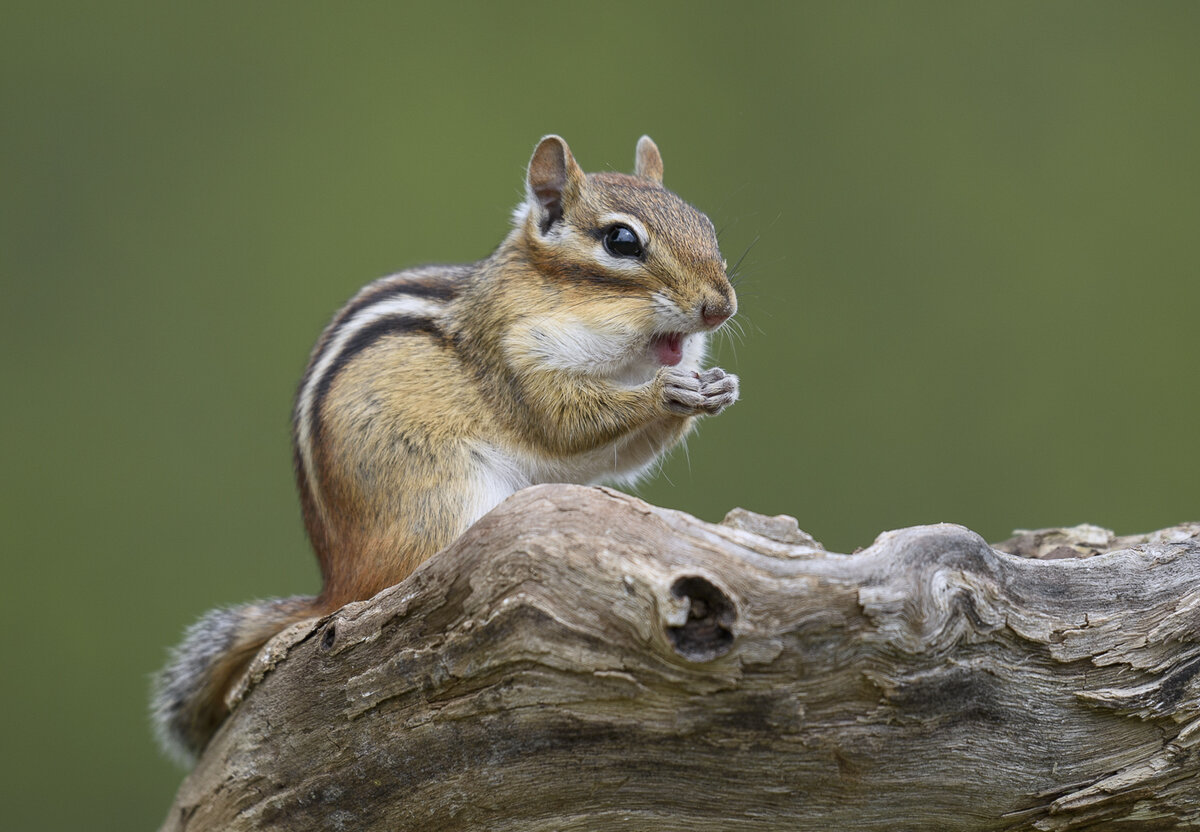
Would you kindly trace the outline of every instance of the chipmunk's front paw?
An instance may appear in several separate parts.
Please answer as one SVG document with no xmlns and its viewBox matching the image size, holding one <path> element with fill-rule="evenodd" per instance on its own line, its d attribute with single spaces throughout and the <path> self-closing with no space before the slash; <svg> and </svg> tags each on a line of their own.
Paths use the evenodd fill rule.
<svg viewBox="0 0 1200 832">
<path fill-rule="evenodd" d="M 674 412 L 684 415 L 716 415 L 738 399 L 739 386 L 738 377 L 717 368 L 700 372 L 682 371 L 671 369 L 665 370 L 664 393 L 667 407 Z"/>
</svg>

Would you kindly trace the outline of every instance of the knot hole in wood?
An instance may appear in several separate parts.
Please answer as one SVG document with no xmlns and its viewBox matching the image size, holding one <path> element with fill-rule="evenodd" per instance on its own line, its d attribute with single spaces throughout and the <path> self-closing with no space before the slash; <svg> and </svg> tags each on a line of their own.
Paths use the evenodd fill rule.
<svg viewBox="0 0 1200 832">
<path fill-rule="evenodd" d="M 736 606 L 726 593 L 706 578 L 694 575 L 681 577 L 672 584 L 671 593 L 677 600 L 687 599 L 689 605 L 687 619 L 683 625 L 668 627 L 668 636 L 676 652 L 690 661 L 700 662 L 712 660 L 728 652 L 733 643 L 732 627 L 737 617 Z"/>
</svg>

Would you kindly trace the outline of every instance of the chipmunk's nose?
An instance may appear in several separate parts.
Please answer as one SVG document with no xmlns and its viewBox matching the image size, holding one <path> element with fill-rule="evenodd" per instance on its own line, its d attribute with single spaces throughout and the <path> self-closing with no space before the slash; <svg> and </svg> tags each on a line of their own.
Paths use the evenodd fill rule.
<svg viewBox="0 0 1200 832">
<path fill-rule="evenodd" d="M 733 315 L 736 310 L 733 304 L 725 299 L 718 301 L 705 301 L 701 308 L 701 318 L 706 326 L 714 328 L 718 326 Z"/>
</svg>

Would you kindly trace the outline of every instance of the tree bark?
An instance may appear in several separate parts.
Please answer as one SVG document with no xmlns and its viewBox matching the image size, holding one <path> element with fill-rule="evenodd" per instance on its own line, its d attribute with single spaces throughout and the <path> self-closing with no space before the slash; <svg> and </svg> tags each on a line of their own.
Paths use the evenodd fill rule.
<svg viewBox="0 0 1200 832">
<path fill-rule="evenodd" d="M 259 655 L 235 697 L 241 701 L 181 787 L 163 830 L 690 830 L 1147 830 L 1200 828 L 1200 522 L 1127 539 L 1093 527 L 1025 533 L 994 548 L 968 529 L 945 524 L 888 532 L 853 556 L 827 553 L 789 518 L 767 518 L 737 509 L 718 526 L 603 488 L 542 485 L 513 496 L 400 585 L 281 634 Z"/>
</svg>

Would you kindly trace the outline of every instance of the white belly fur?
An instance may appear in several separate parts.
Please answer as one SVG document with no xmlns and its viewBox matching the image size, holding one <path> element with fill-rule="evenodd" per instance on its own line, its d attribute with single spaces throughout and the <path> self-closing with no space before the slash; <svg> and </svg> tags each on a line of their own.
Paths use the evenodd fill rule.
<svg viewBox="0 0 1200 832">
<path fill-rule="evenodd" d="M 609 483 L 630 485 L 653 471 L 668 447 L 677 422 L 651 424 L 592 451 L 560 458 L 482 443 L 474 447 L 482 464 L 476 473 L 470 524 L 514 493 L 529 485 L 555 482 L 584 484 Z M 546 321 L 531 327 L 537 338 L 522 338 L 520 346 L 539 357 L 541 363 L 568 372 L 586 372 L 605 377 L 617 387 L 628 389 L 650 382 L 660 367 L 647 348 L 631 350 L 630 333 L 601 333 L 579 322 Z M 692 333 L 683 340 L 681 360 L 675 368 L 686 372 L 699 370 L 707 352 L 706 333 Z"/>
</svg>

